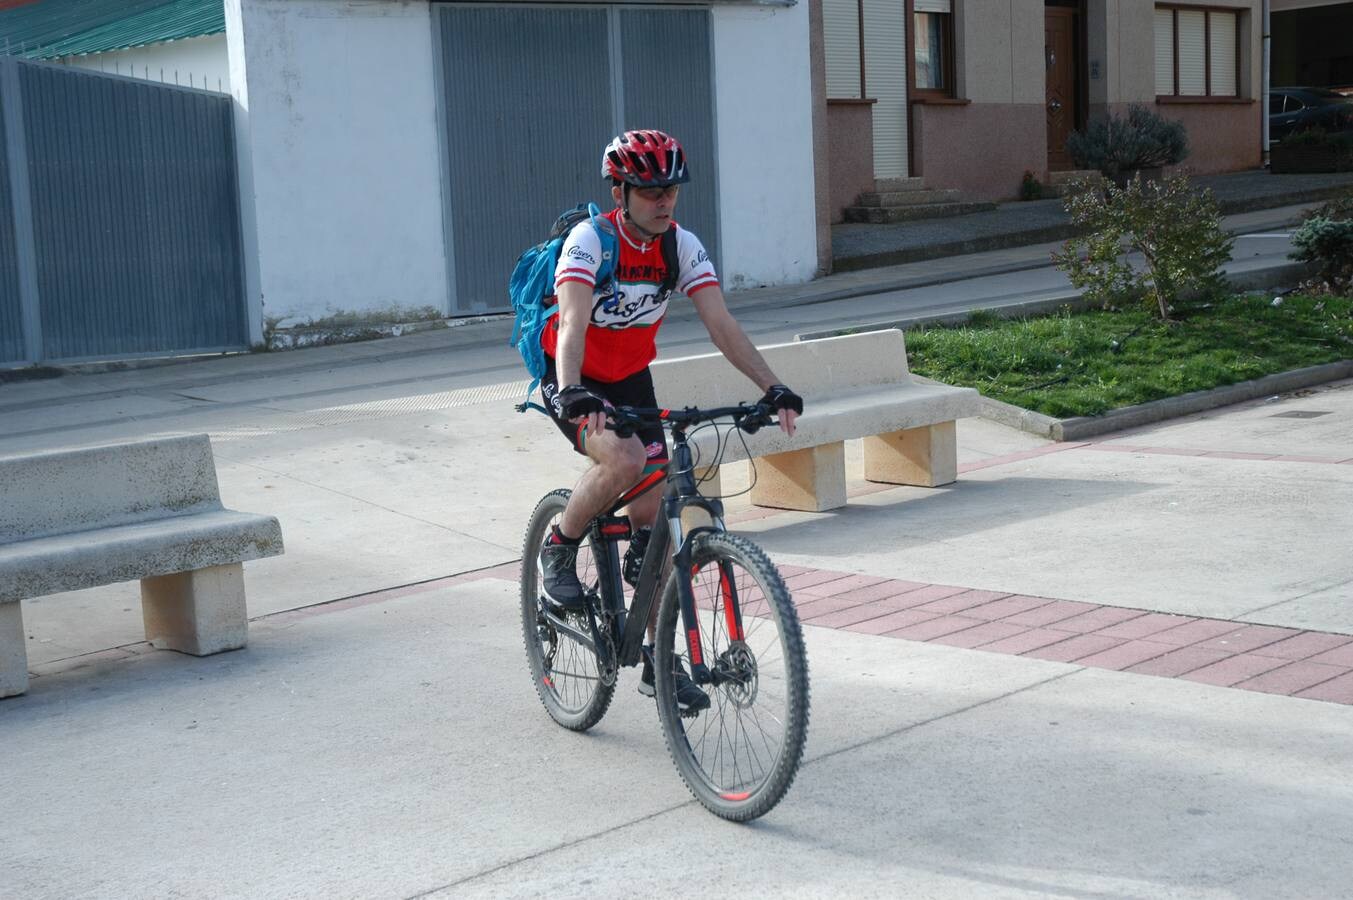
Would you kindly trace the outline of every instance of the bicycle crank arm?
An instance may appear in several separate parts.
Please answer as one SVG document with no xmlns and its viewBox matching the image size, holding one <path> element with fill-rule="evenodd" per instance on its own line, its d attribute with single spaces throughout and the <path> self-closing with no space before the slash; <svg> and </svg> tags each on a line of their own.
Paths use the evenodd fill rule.
<svg viewBox="0 0 1353 900">
<path fill-rule="evenodd" d="M 541 611 L 547 621 L 558 631 L 566 634 L 596 653 L 597 647 L 590 630 L 581 630 L 556 614 L 547 603 L 541 603 Z"/>
</svg>

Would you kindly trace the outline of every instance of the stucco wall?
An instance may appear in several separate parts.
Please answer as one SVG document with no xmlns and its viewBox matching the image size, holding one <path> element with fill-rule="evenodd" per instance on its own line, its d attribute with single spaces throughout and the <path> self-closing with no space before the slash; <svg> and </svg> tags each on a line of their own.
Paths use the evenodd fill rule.
<svg viewBox="0 0 1353 900">
<path fill-rule="evenodd" d="M 251 307 L 261 301 L 264 319 L 283 327 L 320 323 L 404 321 L 446 313 L 447 275 L 444 253 L 430 15 L 426 2 L 373 3 L 350 0 L 227 0 L 232 89 L 247 117 L 248 176 L 241 183 L 251 183 L 257 256 L 256 290 Z"/>
<path fill-rule="evenodd" d="M 838 101 L 828 103 L 829 152 L 825 163 L 829 169 L 831 223 L 842 222 L 845 207 L 853 205 L 860 194 L 874 190 L 873 121 L 871 103 L 843 103 Z"/>
<path fill-rule="evenodd" d="M 817 253 L 812 94 L 809 36 L 809 3 L 801 2 L 792 7 L 718 6 L 712 10 L 717 143 L 723 258 L 720 269 L 725 286 L 734 289 L 760 285 L 802 282 L 812 278 L 817 268 Z"/>
<path fill-rule="evenodd" d="M 958 18 L 956 25 L 956 95 L 977 104 L 1011 104 L 1042 103 L 1044 97 L 1043 32 L 1043 0 L 1011 0 L 1005 3 L 956 3 Z"/>
<path fill-rule="evenodd" d="M 1262 164 L 1261 135 L 1261 103 L 1256 102 L 1241 104 L 1163 104 L 1150 107 L 1162 117 L 1182 122 L 1188 134 L 1189 156 L 1175 169 L 1194 174 L 1207 174 L 1256 168 Z M 1116 104 L 1111 108 L 1118 116 L 1126 115 L 1130 104 Z"/>
<path fill-rule="evenodd" d="M 58 60 L 62 64 L 99 71 L 127 75 L 164 83 L 186 85 L 229 92 L 230 85 L 225 33 L 195 38 L 188 38 L 124 50 L 65 57 Z"/>
<path fill-rule="evenodd" d="M 913 109 L 916 145 L 917 174 L 924 178 L 927 189 L 961 189 L 966 195 L 988 199 L 1009 199 L 1017 196 L 1023 172 L 1028 169 L 1041 179 L 1047 164 L 1046 116 L 1043 104 L 973 104 L 966 105 L 916 105 Z"/>
</svg>

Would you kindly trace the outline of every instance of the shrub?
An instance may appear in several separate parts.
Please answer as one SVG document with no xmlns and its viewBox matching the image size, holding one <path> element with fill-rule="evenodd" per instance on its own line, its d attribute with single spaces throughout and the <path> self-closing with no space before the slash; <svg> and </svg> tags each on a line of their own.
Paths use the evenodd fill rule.
<svg viewBox="0 0 1353 900">
<path fill-rule="evenodd" d="M 1034 175 L 1032 171 L 1026 170 L 1023 175 L 1020 187 L 1020 200 L 1029 201 L 1041 199 L 1043 194 L 1043 186 Z"/>
<path fill-rule="evenodd" d="M 1179 163 L 1188 155 L 1187 135 L 1182 123 L 1165 119 L 1142 105 L 1131 105 L 1125 118 L 1110 114 L 1091 121 L 1084 132 L 1073 132 L 1067 139 L 1067 149 L 1079 167 L 1098 170 L 1106 176 L 1112 178 L 1124 172 Z"/>
<path fill-rule="evenodd" d="M 1162 319 L 1168 319 L 1172 304 L 1187 294 L 1215 292 L 1225 286 L 1221 266 L 1229 260 L 1233 239 L 1221 229 L 1218 207 L 1210 191 L 1194 192 L 1186 176 L 1178 175 L 1159 181 L 1144 182 L 1136 176 L 1123 188 L 1083 180 L 1074 185 L 1065 205 L 1073 223 L 1090 232 L 1067 242 L 1061 252 L 1052 254 L 1056 264 L 1091 301 L 1107 306 L 1140 299 L 1156 309 Z M 1144 256 L 1145 266 L 1138 269 L 1127 256 L 1135 251 Z"/>
<path fill-rule="evenodd" d="M 1290 258 L 1302 261 L 1320 263 L 1320 276 L 1332 292 L 1341 293 L 1353 285 L 1353 219 L 1335 219 L 1315 216 L 1305 221 L 1293 235 L 1292 242 L 1295 249 Z"/>
<path fill-rule="evenodd" d="M 1337 220 L 1353 220 L 1353 189 L 1349 189 L 1325 202 L 1319 206 L 1304 213 L 1302 217 L 1303 221 L 1318 218 Z"/>
</svg>

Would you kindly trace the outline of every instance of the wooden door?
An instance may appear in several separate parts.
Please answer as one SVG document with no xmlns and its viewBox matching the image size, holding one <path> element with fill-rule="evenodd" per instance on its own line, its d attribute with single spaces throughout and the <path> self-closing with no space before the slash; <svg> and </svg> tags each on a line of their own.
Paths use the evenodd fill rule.
<svg viewBox="0 0 1353 900">
<path fill-rule="evenodd" d="M 1077 103 L 1076 90 L 1076 11 L 1070 8 L 1046 7 L 1045 12 L 1045 50 L 1048 159 L 1049 170 L 1065 170 L 1073 167 L 1073 162 L 1066 150 L 1066 139 L 1074 128 Z"/>
</svg>

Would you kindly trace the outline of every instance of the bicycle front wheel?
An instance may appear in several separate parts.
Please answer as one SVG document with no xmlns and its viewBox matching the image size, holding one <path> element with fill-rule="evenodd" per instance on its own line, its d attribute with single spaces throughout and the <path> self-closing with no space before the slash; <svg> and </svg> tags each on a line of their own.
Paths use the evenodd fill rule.
<svg viewBox="0 0 1353 900">
<path fill-rule="evenodd" d="M 571 495 L 568 489 L 559 489 L 548 494 L 539 502 L 530 519 L 524 538 L 521 567 L 521 611 L 524 642 L 530 671 L 536 691 L 547 712 L 556 723 L 571 730 L 585 731 L 599 722 L 609 707 L 615 688 L 614 679 L 604 679 L 593 648 L 555 627 L 544 614 L 543 586 L 539 563 L 540 549 L 552 525 L 557 524 Z M 590 535 L 580 546 L 577 561 L 577 573 L 586 590 L 595 592 L 599 582 Z M 586 614 L 571 614 L 568 621 L 585 634 L 590 630 Z"/>
<path fill-rule="evenodd" d="M 720 532 L 707 532 L 694 537 L 691 571 L 674 571 L 667 582 L 659 612 L 655 653 L 656 697 L 669 751 L 677 768 L 694 797 L 715 815 L 734 821 L 747 821 L 765 814 L 783 798 L 797 773 L 805 744 L 809 714 L 808 670 L 801 628 L 788 591 L 773 564 L 757 546 L 744 538 Z M 677 578 L 690 577 L 697 609 L 700 658 L 713 674 L 712 682 L 701 687 L 711 696 L 709 708 L 684 718 L 676 706 L 677 677 L 692 662 L 681 617 Z"/>
</svg>

